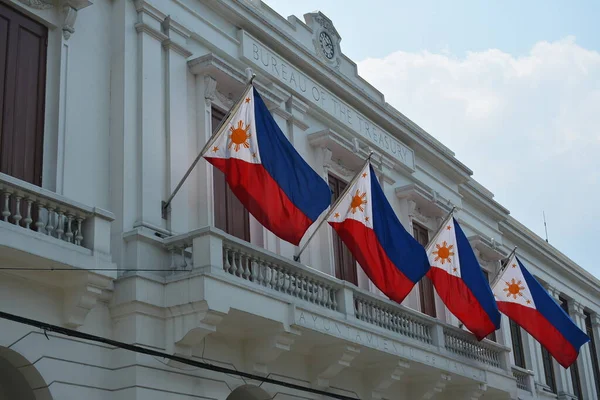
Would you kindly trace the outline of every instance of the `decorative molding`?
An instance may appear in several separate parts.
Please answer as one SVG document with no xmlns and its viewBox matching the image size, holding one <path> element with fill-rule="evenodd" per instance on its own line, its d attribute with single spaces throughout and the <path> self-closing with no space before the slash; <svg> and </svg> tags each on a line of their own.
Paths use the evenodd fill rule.
<svg viewBox="0 0 600 400">
<path fill-rule="evenodd" d="M 400 199 L 405 199 L 414 201 L 418 209 L 422 216 L 432 218 L 446 216 L 450 211 L 454 205 L 450 200 L 448 200 L 432 189 L 420 183 L 414 183 L 395 188 L 395 195 Z"/>
<path fill-rule="evenodd" d="M 373 400 L 379 400 L 383 399 L 386 392 L 392 385 L 400 381 L 405 372 L 411 367 L 409 362 L 402 361 L 398 361 L 393 363 L 381 363 L 370 366 L 366 375 L 366 379 L 365 383 L 372 389 L 370 395 Z"/>
<path fill-rule="evenodd" d="M 597 313 L 593 313 L 591 314 L 592 326 L 596 328 L 600 328 L 600 315 Z"/>
<path fill-rule="evenodd" d="M 315 357 L 312 361 L 313 375 L 312 383 L 313 387 L 322 389 L 323 390 L 329 388 L 331 379 L 338 375 L 344 369 L 349 367 L 356 356 L 360 353 L 360 349 L 358 347 L 347 345 L 331 348 L 324 348 L 314 352 Z"/>
<path fill-rule="evenodd" d="M 467 389 L 466 399 L 471 400 L 477 400 L 483 396 L 483 395 L 487 390 L 487 384 L 483 383 L 479 383 L 475 387 Z"/>
<path fill-rule="evenodd" d="M 249 369 L 258 374 L 265 376 L 269 373 L 268 369 L 269 365 L 273 362 L 284 352 L 290 351 L 295 339 L 302 334 L 299 330 L 292 329 L 290 332 L 283 332 L 258 339 L 250 340 L 245 343 L 245 356 Z"/>
<path fill-rule="evenodd" d="M 54 1 L 52 0 L 17 0 L 21 3 L 29 7 L 40 10 L 50 9 L 54 7 Z"/>
<path fill-rule="evenodd" d="M 467 237 L 472 247 L 478 250 L 481 257 L 481 261 L 488 262 L 496 262 L 501 260 L 505 258 L 508 254 L 504 254 L 501 250 L 498 244 L 494 238 L 488 238 L 478 234 Z"/>
<path fill-rule="evenodd" d="M 342 57 L 341 46 L 340 48 L 341 37 L 333 25 L 332 21 L 321 12 L 303 14 L 306 22 L 306 24 L 313 30 L 313 43 L 315 51 L 323 62 L 333 68 L 339 70 Z M 330 40 L 333 54 L 331 58 L 325 56 L 323 52 L 321 41 L 321 33 L 325 33 Z"/>
<path fill-rule="evenodd" d="M 419 385 L 425 387 L 419 393 L 411 397 L 413 399 L 418 399 L 427 400 L 431 399 L 436 395 L 442 392 L 446 387 L 451 380 L 451 376 L 447 374 L 441 373 L 438 378 L 433 380 L 427 381 L 420 381 Z"/>
<path fill-rule="evenodd" d="M 63 33 L 64 40 L 69 40 L 70 36 L 75 32 L 74 25 L 76 20 L 77 14 L 77 10 L 69 6 L 64 6 L 63 11 L 65 15 L 62 29 Z"/>
<path fill-rule="evenodd" d="M 143 23 L 138 22 L 134 26 L 136 30 L 137 33 L 145 33 L 162 43 L 164 41 L 168 39 L 168 36 L 167 36 L 163 33 L 151 27 L 150 25 Z"/>
<path fill-rule="evenodd" d="M 568 302 L 569 308 L 570 311 L 577 316 L 583 319 L 585 319 L 584 308 L 584 306 L 579 302 L 575 300 L 572 300 Z M 576 324 L 579 325 L 577 322 L 576 320 Z"/>
<path fill-rule="evenodd" d="M 174 51 L 175 53 L 179 54 L 185 58 L 191 57 L 193 53 L 184 47 L 167 37 L 162 43 L 163 48 Z"/>
<path fill-rule="evenodd" d="M 81 271 L 81 274 L 74 273 L 75 277 L 69 278 L 72 279 L 66 285 L 63 296 L 63 311 L 64 325 L 70 328 L 75 329 L 83 325 L 88 314 L 96 305 L 99 300 L 106 300 L 108 291 L 112 289 L 112 278 L 101 275 L 94 274 L 90 272 Z"/>
<path fill-rule="evenodd" d="M 420 224 L 428 225 L 431 220 L 431 218 L 426 216 L 423 214 L 418 206 L 417 202 L 411 199 L 410 198 L 407 202 L 408 206 L 408 216 L 412 219 L 416 220 L 416 221 L 422 223 Z"/>
<path fill-rule="evenodd" d="M 146 15 L 157 21 L 162 24 L 167 17 L 168 16 L 158 9 L 153 5 L 146 0 L 135 0 L 134 3 L 136 11 L 140 14 Z"/>
<path fill-rule="evenodd" d="M 179 354 L 185 356 L 190 356 L 194 347 L 199 346 L 207 335 L 215 332 L 217 327 L 221 322 L 225 314 L 221 312 L 209 309 L 208 305 L 204 300 L 199 302 L 189 303 L 179 305 L 168 308 L 169 321 L 167 322 L 169 329 L 170 335 L 167 335 L 167 350 L 173 354 Z"/>
</svg>

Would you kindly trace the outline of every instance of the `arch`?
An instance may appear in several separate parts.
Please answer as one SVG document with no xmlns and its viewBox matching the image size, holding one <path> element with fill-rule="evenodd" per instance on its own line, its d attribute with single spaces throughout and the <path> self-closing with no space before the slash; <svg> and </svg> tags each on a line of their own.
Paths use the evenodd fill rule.
<svg viewBox="0 0 600 400">
<path fill-rule="evenodd" d="M 263 389 L 257 386 L 253 385 L 242 385 L 234 390 L 230 393 L 226 400 L 269 400 L 272 396 L 267 392 Z"/>
<path fill-rule="evenodd" d="M 18 399 L 27 400 L 51 400 L 52 398 L 48 386 L 36 368 L 23 356 L 17 352 L 6 347 L 0 346 L 0 400 Z"/>
</svg>

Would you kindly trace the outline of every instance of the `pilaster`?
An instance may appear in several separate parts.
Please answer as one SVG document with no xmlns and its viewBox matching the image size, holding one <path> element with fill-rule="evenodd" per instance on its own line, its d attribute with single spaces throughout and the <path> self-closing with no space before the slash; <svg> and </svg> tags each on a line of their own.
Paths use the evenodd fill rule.
<svg viewBox="0 0 600 400">
<path fill-rule="evenodd" d="M 187 58 L 192 54 L 186 47 L 186 42 L 192 33 L 168 17 L 162 23 L 163 30 L 167 37 L 162 43 L 166 53 L 165 74 L 166 111 L 167 163 L 168 170 L 167 175 L 167 185 L 168 191 L 167 196 L 171 194 L 185 174 L 192 161 L 188 157 L 188 112 Z M 190 229 L 189 222 L 189 206 L 188 202 L 189 190 L 189 185 L 184 184 L 170 203 L 166 216 L 168 229 L 174 234 L 186 232 Z"/>
<path fill-rule="evenodd" d="M 135 4 L 138 18 L 135 28 L 138 33 L 138 91 L 137 95 L 138 101 L 138 132 L 139 152 L 137 156 L 138 168 L 137 187 L 138 191 L 137 218 L 135 226 L 147 226 L 151 228 L 164 228 L 166 224 L 162 221 L 161 208 L 161 202 L 165 196 L 166 182 L 166 154 L 164 146 L 166 142 L 165 121 L 165 96 L 164 87 L 165 75 L 162 43 L 169 37 L 162 32 L 162 24 L 166 16 L 144 0 L 136 0 Z"/>
</svg>

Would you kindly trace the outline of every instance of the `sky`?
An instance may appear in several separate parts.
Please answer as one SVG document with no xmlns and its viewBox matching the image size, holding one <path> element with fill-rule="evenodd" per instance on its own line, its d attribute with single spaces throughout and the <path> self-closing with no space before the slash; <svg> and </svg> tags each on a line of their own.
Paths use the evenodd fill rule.
<svg viewBox="0 0 600 400">
<path fill-rule="evenodd" d="M 437 1 L 371 0 L 368 4 L 362 0 L 262 0 L 285 17 L 292 14 L 302 19 L 304 13 L 319 10 L 330 18 L 342 38 L 341 51 L 357 63 L 360 75 L 384 93 L 388 102 L 455 152 L 458 159 L 474 171 L 474 178 L 495 194 L 495 200 L 510 210 L 511 215 L 541 237 L 545 237 L 542 212 L 546 216 L 549 243 L 600 279 L 600 62 L 600 1 L 565 2 L 556 0 L 538 1 Z"/>
</svg>

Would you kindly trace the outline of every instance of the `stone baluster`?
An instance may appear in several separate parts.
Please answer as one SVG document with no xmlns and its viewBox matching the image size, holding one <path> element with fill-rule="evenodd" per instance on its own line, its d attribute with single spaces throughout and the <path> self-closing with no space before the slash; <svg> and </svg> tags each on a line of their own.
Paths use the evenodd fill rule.
<svg viewBox="0 0 600 400">
<path fill-rule="evenodd" d="M 48 216 L 48 221 L 45 228 L 46 230 L 47 235 L 52 236 L 53 230 L 54 230 L 53 221 L 52 221 L 55 214 L 54 210 L 55 210 L 54 206 L 52 204 L 48 204 L 47 208 Z M 57 222 L 57 229 L 58 227 L 58 220 Z"/>
<path fill-rule="evenodd" d="M 67 242 L 72 243 L 73 239 L 72 224 L 73 219 L 73 215 L 69 213 L 68 215 L 67 213 L 67 229 L 65 234 Z"/>
<path fill-rule="evenodd" d="M 229 273 L 231 266 L 229 259 L 229 255 L 230 251 L 229 247 L 225 246 L 223 246 L 223 268 L 226 273 Z"/>
<path fill-rule="evenodd" d="M 64 225 L 65 227 L 64 218 L 65 218 L 63 209 L 58 209 L 58 214 L 56 222 L 57 222 L 56 227 L 56 232 L 57 238 L 62 240 L 62 239 L 64 232 Z"/>
<path fill-rule="evenodd" d="M 8 219 L 11 214 L 10 209 L 10 199 L 11 193 L 8 191 L 4 191 L 3 196 L 4 194 L 4 204 L 2 212 L 3 220 L 8 223 Z"/>
<path fill-rule="evenodd" d="M 79 215 L 76 219 L 77 225 L 77 229 L 75 235 L 75 244 L 80 246 L 83 240 L 82 228 L 82 224 L 84 219 L 80 216 Z"/>
<path fill-rule="evenodd" d="M 19 226 L 20 225 L 20 221 L 22 217 L 20 209 L 22 196 L 18 194 L 15 197 L 15 212 L 13 216 L 13 219 L 15 223 L 15 225 Z"/>
<path fill-rule="evenodd" d="M 32 215 L 32 207 L 33 199 L 29 196 L 26 201 L 27 205 L 26 210 L 26 216 L 24 220 L 25 226 L 26 229 L 30 229 L 31 223 L 33 222 Z"/>
<path fill-rule="evenodd" d="M 41 233 L 45 233 L 45 224 L 43 220 L 44 205 L 40 202 L 37 203 L 38 209 L 38 213 L 37 220 L 35 224 L 37 231 Z"/>
</svg>

